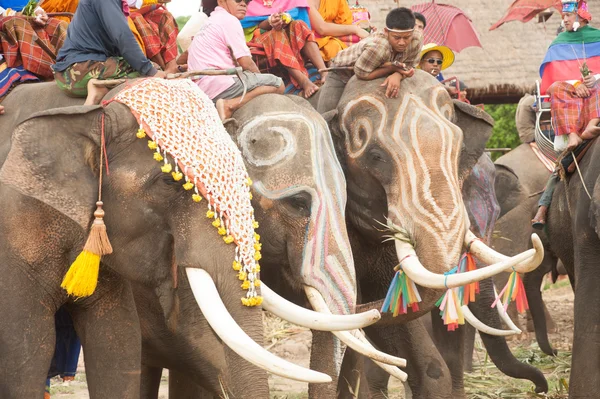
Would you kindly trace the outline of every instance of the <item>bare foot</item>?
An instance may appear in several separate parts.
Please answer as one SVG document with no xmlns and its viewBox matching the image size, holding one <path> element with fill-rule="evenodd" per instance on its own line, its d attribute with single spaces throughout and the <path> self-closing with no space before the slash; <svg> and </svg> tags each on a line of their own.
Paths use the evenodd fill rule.
<svg viewBox="0 0 600 399">
<path fill-rule="evenodd" d="M 543 206 L 539 206 L 538 210 L 531 222 L 533 228 L 541 230 L 544 226 L 545 224 L 545 220 L 548 207 L 541 205 Z"/>
<path fill-rule="evenodd" d="M 567 149 L 568 151 L 572 151 L 576 149 L 582 142 L 583 141 L 581 137 L 576 133 L 569 133 L 568 138 L 568 142 Z"/>
<path fill-rule="evenodd" d="M 315 94 L 319 89 L 319 87 L 313 83 L 310 79 L 306 78 L 306 79 L 301 85 L 304 95 L 305 98 L 308 98 Z"/>
<path fill-rule="evenodd" d="M 227 119 L 231 117 L 233 112 L 224 99 L 218 99 L 215 105 L 221 121 L 225 121 Z"/>
<path fill-rule="evenodd" d="M 93 83 L 100 81 L 97 79 L 91 79 L 88 83 L 87 87 L 88 91 L 88 95 L 84 105 L 99 105 L 103 98 L 110 90 L 106 87 L 97 86 Z"/>
<path fill-rule="evenodd" d="M 320 75 L 321 76 L 320 83 L 321 86 L 324 85 L 325 82 L 327 78 L 328 74 L 328 72 L 321 72 Z"/>
</svg>

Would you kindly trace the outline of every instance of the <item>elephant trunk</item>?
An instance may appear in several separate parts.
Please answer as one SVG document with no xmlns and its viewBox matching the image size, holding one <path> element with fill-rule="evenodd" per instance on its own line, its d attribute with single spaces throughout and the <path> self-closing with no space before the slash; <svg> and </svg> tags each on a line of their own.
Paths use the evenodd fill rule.
<svg viewBox="0 0 600 399">
<path fill-rule="evenodd" d="M 539 271 L 537 270 L 531 273 L 525 274 L 523 281 L 534 325 L 536 339 L 542 352 L 550 356 L 557 356 L 557 351 L 553 349 L 549 341 L 547 328 L 546 317 L 544 309 L 544 305 L 540 288 L 541 283 L 543 279 L 544 270 Z"/>
<path fill-rule="evenodd" d="M 539 393 L 548 391 L 548 384 L 542 372 L 533 366 L 518 361 L 511 352 L 504 337 L 492 336 L 484 333 L 480 333 L 481 338 L 492 360 L 499 370 L 508 376 L 521 379 L 528 379 L 536 385 L 535 392 Z M 481 294 L 475 303 L 470 305 L 470 308 L 474 314 L 486 324 L 495 328 L 501 328 L 501 324 L 498 312 L 490 307 L 494 299 L 493 283 L 489 278 L 480 282 L 480 290 Z"/>
</svg>

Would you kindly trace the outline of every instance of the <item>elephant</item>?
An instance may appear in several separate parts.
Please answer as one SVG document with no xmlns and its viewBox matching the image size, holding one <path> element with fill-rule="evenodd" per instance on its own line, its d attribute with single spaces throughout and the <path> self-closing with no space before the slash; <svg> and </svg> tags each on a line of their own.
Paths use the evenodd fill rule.
<svg viewBox="0 0 600 399">
<path fill-rule="evenodd" d="M 141 329 L 133 296 L 136 287 L 143 286 L 158 296 L 154 311 L 161 323 L 173 329 L 186 321 L 198 331 L 190 343 L 210 348 L 212 361 L 202 371 L 213 387 L 224 384 L 233 395 L 240 395 L 250 387 L 255 398 L 268 398 L 267 370 L 301 380 L 316 382 L 328 381 L 330 377 L 286 363 L 267 352 L 254 343 L 263 339 L 261 307 L 243 307 L 240 300 L 245 292 L 231 271 L 231 259 L 235 258 L 234 247 L 226 245 L 194 202 L 184 195 L 184 189 L 164 174 L 148 154 L 145 140 L 136 139 L 139 123 L 127 106 L 111 101 L 105 106 L 81 106 L 81 101 L 63 96 L 52 82 L 18 87 L 4 102 L 6 108 L 15 111 L 1 120 L 0 163 L 0 202 L 5 210 L 0 216 L 0 228 L 11 235 L 0 244 L 0 251 L 6 260 L 2 265 L 3 278 L 0 285 L 8 298 L 0 308 L 6 327 L 1 330 L 0 391 L 5 398 L 40 397 L 54 346 L 53 315 L 60 305 L 66 304 L 72 316 L 85 353 L 88 384 L 91 398 L 137 398 L 140 393 Z M 285 250 L 296 259 L 292 267 L 318 293 L 331 288 L 320 283 L 333 275 L 337 276 L 335 290 L 322 292 L 323 300 L 336 314 L 354 311 L 356 291 L 353 262 L 343 224 L 344 182 L 339 164 L 323 158 L 317 189 L 308 178 L 297 180 L 299 190 L 289 196 L 281 195 L 281 204 L 263 195 L 259 200 L 265 211 L 256 210 L 256 215 L 269 223 L 269 207 L 287 206 L 296 217 L 278 223 L 305 224 L 307 249 L 294 247 L 305 244 L 297 236 L 287 237 Z M 96 289 L 93 295 L 75 300 L 59 287 L 67 267 L 82 249 L 100 187 L 106 213 L 104 217 L 114 252 L 103 257 Z M 256 173 L 263 182 L 255 187 L 257 195 L 287 183 L 285 178 L 271 178 L 258 165 Z M 306 192 L 322 200 L 318 230 L 308 220 Z M 266 145 L 252 127 L 245 133 L 262 143 L 258 151 L 263 156 L 273 155 L 278 149 L 274 141 Z M 110 171 L 98 187 L 100 147 L 105 147 Z M 310 124 L 303 115 L 294 127 L 306 131 L 318 128 L 319 121 Z M 326 256 L 311 264 L 307 254 Z M 213 305 L 223 309 L 215 323 Z M 329 230 L 333 221 L 341 223 L 341 230 Z M 234 339 L 223 327 L 222 319 L 236 335 Z M 265 126 L 273 138 L 283 133 Z M 121 86 L 107 95 L 109 100 L 121 91 Z M 265 295 L 265 303 L 273 303 L 273 294 Z M 190 304 L 194 297 L 204 312 Z M 319 146 L 326 147 L 326 140 L 314 140 Z M 323 186 L 332 191 L 324 194 L 318 190 Z M 265 242 L 266 253 L 273 249 Z M 324 253 L 322 243 L 330 243 Z"/>
<path fill-rule="evenodd" d="M 496 160 L 496 192 L 501 209 L 501 213 L 496 227 L 497 233 L 492 241 L 492 247 L 504 253 L 517 253 L 528 247 L 523 239 L 533 231 L 530 221 L 537 208 L 537 202 L 547 180 L 551 173 L 537 157 L 529 144 L 522 144 Z M 548 246 L 548 241 L 544 231 L 540 235 L 546 248 L 543 262 L 538 269 L 524 275 L 523 281 L 527 296 L 537 342 L 544 353 L 551 356 L 556 355 L 556 351 L 549 342 L 547 327 L 547 323 L 552 321 L 541 296 L 540 287 L 544 275 L 551 271 L 556 276 L 558 259 Z M 505 274 L 496 276 L 495 280 L 498 286 L 504 286 L 509 276 Z"/>
<path fill-rule="evenodd" d="M 379 80 L 369 82 L 350 80 L 336 110 L 324 115 L 329 122 L 338 154 L 347 179 L 348 189 L 347 223 L 357 270 L 360 309 L 380 308 L 394 273 L 393 268 L 400 262 L 404 273 L 417 284 L 422 300 L 417 311 L 410 311 L 395 318 L 386 315 L 376 324 L 365 329 L 370 340 L 387 353 L 402 354 L 408 361 L 409 384 L 416 397 L 451 397 L 450 377 L 438 352 L 420 356 L 424 349 L 434 346 L 432 340 L 412 321 L 429 312 L 446 289 L 492 276 L 502 267 L 497 264 L 468 273 L 443 275 L 456 265 L 465 245 L 470 244 L 470 251 L 487 264 L 507 259 L 478 241 L 473 241 L 461 191 L 461 185 L 481 156 L 493 122 L 483 111 L 459 102 L 452 102 L 446 92 L 427 74 L 417 71 L 413 77 L 403 81 L 398 99 L 385 99 Z M 525 262 L 531 267 L 516 270 L 531 271 L 541 260 L 544 252 L 538 237 L 533 235 L 535 250 Z M 387 234 L 394 236 L 393 242 L 381 243 Z M 320 390 L 327 389 L 324 383 L 314 388 Z M 347 371 L 355 367 L 350 359 Z M 313 397 L 329 397 L 326 393 Z"/>
</svg>

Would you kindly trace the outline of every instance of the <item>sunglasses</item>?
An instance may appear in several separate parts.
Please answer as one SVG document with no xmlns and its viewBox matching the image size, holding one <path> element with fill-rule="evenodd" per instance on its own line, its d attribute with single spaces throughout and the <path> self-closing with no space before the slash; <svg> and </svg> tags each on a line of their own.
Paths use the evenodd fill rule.
<svg viewBox="0 0 600 399">
<path fill-rule="evenodd" d="M 442 65 L 443 61 L 444 60 L 430 58 L 426 61 L 430 64 L 436 64 L 436 62 L 438 66 L 441 65 Z"/>
<path fill-rule="evenodd" d="M 233 1 L 237 4 L 241 4 L 239 3 L 245 2 L 246 6 L 247 5 L 253 0 L 235 0 Z"/>
</svg>

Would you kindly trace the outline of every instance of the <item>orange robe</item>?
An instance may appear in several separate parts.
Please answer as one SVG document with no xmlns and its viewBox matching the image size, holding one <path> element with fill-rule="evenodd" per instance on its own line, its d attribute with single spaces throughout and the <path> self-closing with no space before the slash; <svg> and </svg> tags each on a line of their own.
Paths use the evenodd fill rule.
<svg viewBox="0 0 600 399">
<path fill-rule="evenodd" d="M 41 7 L 48 13 L 60 13 L 62 12 L 75 13 L 78 5 L 79 0 L 46 0 L 42 2 Z M 142 38 L 131 19 L 132 18 L 128 18 L 128 24 L 136 39 L 143 52 L 145 53 L 145 49 Z M 70 23 L 70 18 L 66 17 L 56 17 L 58 18 Z"/>
<path fill-rule="evenodd" d="M 347 0 L 321 0 L 318 11 L 324 20 L 325 22 L 346 25 L 353 25 L 353 17 Z M 348 47 L 349 43 L 345 40 L 340 40 L 340 38 L 330 36 L 320 37 L 317 36 L 316 41 L 320 49 L 322 57 L 326 61 L 333 59 L 340 51 Z M 343 39 L 349 38 L 346 35 Z"/>
</svg>

